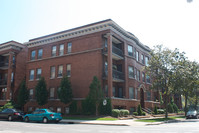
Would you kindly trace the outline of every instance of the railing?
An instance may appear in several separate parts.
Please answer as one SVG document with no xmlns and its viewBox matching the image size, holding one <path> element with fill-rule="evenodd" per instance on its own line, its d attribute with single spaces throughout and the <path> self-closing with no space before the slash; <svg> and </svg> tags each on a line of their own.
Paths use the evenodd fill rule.
<svg viewBox="0 0 199 133">
<path fill-rule="evenodd" d="M 121 49 L 118 48 L 113 45 L 112 46 L 112 51 L 113 53 L 118 55 L 122 57 L 123 57 L 123 53 Z"/>
<path fill-rule="evenodd" d="M 0 79 L 0 85 L 7 85 L 7 80 L 3 79 Z"/>
<path fill-rule="evenodd" d="M 121 72 L 113 69 L 112 72 L 113 79 L 125 80 L 124 79 L 124 74 Z"/>
<path fill-rule="evenodd" d="M 8 64 L 10 63 L 4 62 L 0 62 L 0 67 L 8 67 Z"/>
<path fill-rule="evenodd" d="M 124 73 L 121 72 L 113 69 L 112 71 L 112 75 L 113 79 L 125 80 L 124 79 Z M 103 77 L 107 77 L 108 75 L 108 71 L 105 71 L 103 75 Z"/>
</svg>

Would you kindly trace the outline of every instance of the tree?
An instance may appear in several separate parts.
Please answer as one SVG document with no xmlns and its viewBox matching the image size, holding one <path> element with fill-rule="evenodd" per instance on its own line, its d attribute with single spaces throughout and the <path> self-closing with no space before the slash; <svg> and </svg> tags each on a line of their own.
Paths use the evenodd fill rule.
<svg viewBox="0 0 199 133">
<path fill-rule="evenodd" d="M 38 82 L 35 89 L 36 90 L 36 94 L 35 97 L 36 95 L 36 100 L 39 105 L 41 106 L 45 105 L 48 101 L 48 92 L 46 87 L 46 83 L 44 77 L 41 77 Z"/>
<path fill-rule="evenodd" d="M 26 104 L 29 97 L 29 93 L 27 89 L 25 79 L 21 82 L 18 95 L 17 100 L 17 105 L 19 105 L 22 109 L 23 110 L 25 104 Z"/>
<path fill-rule="evenodd" d="M 96 116 L 98 116 L 98 108 L 100 103 L 104 97 L 103 94 L 101 87 L 100 82 L 96 76 L 94 76 L 93 79 L 92 84 L 91 82 L 89 89 L 90 87 L 90 90 L 88 96 L 89 99 L 92 100 L 93 104 L 94 103 L 96 107 Z"/>
<path fill-rule="evenodd" d="M 151 88 L 154 89 L 158 89 L 156 90 L 161 91 L 164 97 L 164 102 L 166 110 L 165 114 L 165 118 L 169 117 L 168 116 L 168 102 L 170 94 L 173 92 L 172 83 L 174 83 L 173 80 L 173 74 L 175 70 L 175 69 L 173 64 L 177 61 L 178 61 L 179 56 L 178 55 L 180 54 L 178 50 L 176 49 L 173 51 L 167 48 L 165 48 L 161 45 L 157 45 L 151 52 L 151 59 L 150 59 L 148 64 L 150 64 L 145 68 L 147 72 L 147 73 L 152 79 L 152 84 Z"/>
<path fill-rule="evenodd" d="M 174 89 L 180 93 L 180 94 L 184 95 L 185 99 L 185 116 L 188 110 L 188 99 L 190 95 L 192 98 L 196 97 L 196 107 L 197 105 L 197 94 L 198 94 L 197 90 L 199 86 L 198 85 L 199 65 L 195 62 L 190 61 L 185 58 L 181 58 L 183 59 L 181 60 L 175 64 L 176 71 L 175 72 L 173 75 L 175 78 L 175 80 Z"/>
<path fill-rule="evenodd" d="M 64 76 L 61 81 L 60 86 L 60 90 L 58 92 L 58 97 L 62 103 L 66 104 L 71 102 L 73 97 L 71 85 L 70 81 L 69 81 L 67 76 Z"/>
</svg>

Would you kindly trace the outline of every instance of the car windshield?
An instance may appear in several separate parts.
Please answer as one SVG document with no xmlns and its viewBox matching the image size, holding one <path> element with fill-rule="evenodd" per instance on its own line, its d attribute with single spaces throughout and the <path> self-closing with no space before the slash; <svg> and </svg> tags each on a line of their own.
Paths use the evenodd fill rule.
<svg viewBox="0 0 199 133">
<path fill-rule="evenodd" d="M 14 112 L 18 112 L 21 113 L 22 111 L 17 109 L 13 109 Z"/>
<path fill-rule="evenodd" d="M 46 109 L 47 112 L 54 112 L 49 109 Z"/>
</svg>

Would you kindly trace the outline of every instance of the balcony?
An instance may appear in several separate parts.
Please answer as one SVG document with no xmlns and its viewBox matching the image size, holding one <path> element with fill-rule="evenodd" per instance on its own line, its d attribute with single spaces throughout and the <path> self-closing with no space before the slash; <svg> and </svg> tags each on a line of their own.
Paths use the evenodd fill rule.
<svg viewBox="0 0 199 133">
<path fill-rule="evenodd" d="M 7 62 L 0 62 L 0 68 L 3 69 L 8 69 L 8 67 L 9 63 Z"/>
<path fill-rule="evenodd" d="M 7 84 L 7 80 L 3 79 L 0 79 L 0 86 L 6 86 Z"/>
<path fill-rule="evenodd" d="M 115 82 L 124 82 L 124 73 L 121 72 L 116 70 L 112 70 L 112 75 L 114 83 Z M 105 71 L 103 77 L 107 79 L 108 75 L 108 71 Z"/>
<path fill-rule="evenodd" d="M 123 51 L 115 46 L 113 44 L 112 47 L 112 58 L 116 60 L 119 60 L 124 59 L 123 56 Z M 107 47 L 104 47 L 103 52 L 106 56 L 108 55 L 108 51 Z"/>
</svg>

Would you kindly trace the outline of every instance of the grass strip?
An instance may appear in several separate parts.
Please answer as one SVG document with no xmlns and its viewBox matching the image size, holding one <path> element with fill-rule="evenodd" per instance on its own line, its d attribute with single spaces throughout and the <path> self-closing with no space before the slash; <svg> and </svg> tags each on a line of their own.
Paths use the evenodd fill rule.
<svg viewBox="0 0 199 133">
<path fill-rule="evenodd" d="M 99 117 L 101 118 L 97 117 L 63 117 L 63 119 L 77 120 L 99 120 L 110 121 L 119 120 L 117 118 L 113 118 Z"/>
</svg>

